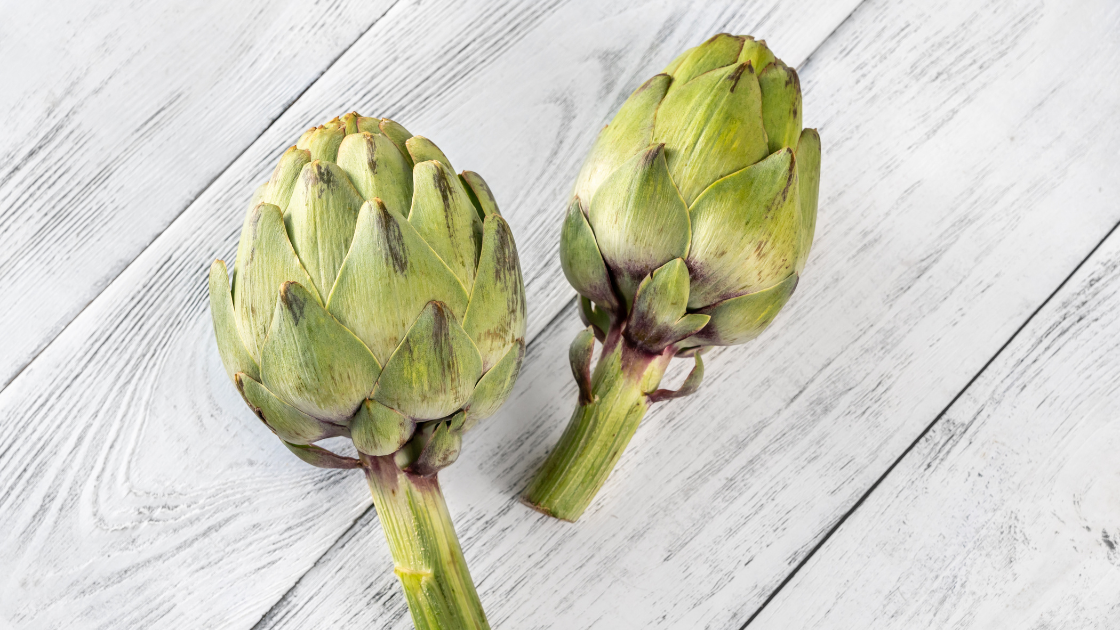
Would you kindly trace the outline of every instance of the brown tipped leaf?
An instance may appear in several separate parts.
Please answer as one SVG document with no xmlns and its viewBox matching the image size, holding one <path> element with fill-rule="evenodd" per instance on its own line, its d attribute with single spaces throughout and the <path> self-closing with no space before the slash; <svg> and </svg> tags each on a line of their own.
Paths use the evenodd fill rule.
<svg viewBox="0 0 1120 630">
<path fill-rule="evenodd" d="M 340 271 L 338 280 L 328 299 L 328 310 L 364 342 L 377 359 L 383 364 L 388 359 L 426 305 L 433 300 L 442 301 L 456 316 L 462 316 L 467 310 L 468 295 L 452 272 L 423 240 L 409 223 L 374 200 L 364 205 L 358 219 L 352 247 Z"/>
<path fill-rule="evenodd" d="M 387 362 L 374 391 L 372 398 L 416 420 L 428 420 L 442 418 L 461 408 L 469 399 L 482 373 L 482 359 L 472 341 L 444 304 L 433 301 L 427 305 Z"/>
<path fill-rule="evenodd" d="M 263 345 L 271 325 L 281 284 L 287 281 L 298 282 L 309 288 L 316 302 L 321 298 L 314 288 L 310 277 L 299 261 L 289 240 L 279 208 L 270 204 L 261 204 L 250 211 L 243 226 L 236 265 L 236 282 L 234 288 L 234 301 L 239 329 L 248 351 L 259 362 Z"/>
<path fill-rule="evenodd" d="M 393 143 L 386 137 L 380 134 L 356 133 L 347 136 L 340 146 L 338 153 L 338 165 L 347 175 L 362 198 L 368 202 L 379 197 L 388 209 L 403 216 L 409 212 L 412 196 L 412 169 Z"/>
<path fill-rule="evenodd" d="M 691 277 L 689 308 L 695 310 L 725 299 L 771 286 L 793 273 L 801 241 L 801 218 L 798 200 L 798 185 L 792 150 L 784 149 L 757 164 L 718 181 L 699 198 L 691 209 L 693 239 L 687 260 Z"/>
<path fill-rule="evenodd" d="M 600 250 L 627 305 L 631 304 L 638 285 L 645 276 L 669 260 L 685 256 L 688 252 L 690 237 L 688 209 L 670 178 L 664 152 L 660 145 L 653 145 L 621 166 L 603 183 L 592 202 L 589 221 Z"/>
<path fill-rule="evenodd" d="M 259 378 L 259 367 L 256 361 L 245 346 L 237 325 L 237 319 L 231 293 L 227 269 L 223 261 L 215 260 L 210 269 L 209 282 L 210 309 L 220 357 L 230 379 L 236 382 L 236 374 L 240 372 L 246 373 L 255 378 Z"/>
<path fill-rule="evenodd" d="M 802 100 L 799 79 L 796 71 L 777 60 L 767 66 L 758 76 L 759 85 L 762 96 L 762 116 L 768 140 L 768 149 L 771 154 L 782 149 L 796 147 L 801 133 L 802 117 Z"/>
<path fill-rule="evenodd" d="M 446 165 L 434 160 L 417 163 L 413 171 L 413 198 L 408 220 L 424 240 L 449 267 L 469 293 L 473 286 L 481 247 L 482 221 L 458 177 Z"/>
<path fill-rule="evenodd" d="M 761 93 L 755 75 L 748 65 L 742 64 L 705 74 L 686 84 L 670 91 L 658 111 L 654 133 L 654 142 L 664 143 L 670 173 L 687 205 L 691 205 L 704 189 L 720 178 L 757 162 L 768 155 L 768 145 L 761 112 Z"/>
<path fill-rule="evenodd" d="M 351 243 L 358 212 L 364 202 L 346 174 L 336 163 L 315 161 L 304 167 L 294 191 L 285 217 L 295 251 L 310 275 L 319 295 L 328 296 Z"/>
<path fill-rule="evenodd" d="M 308 290 L 296 283 L 288 282 L 282 286 L 271 329 L 262 351 L 261 372 L 263 384 L 280 399 L 309 415 L 328 422 L 345 423 L 371 391 L 380 371 L 378 362 L 362 342 L 318 304 Z"/>
<path fill-rule="evenodd" d="M 474 342 L 482 357 L 482 370 L 487 371 L 505 355 L 514 342 L 524 338 L 526 326 L 526 304 L 522 275 L 514 239 L 508 225 L 503 218 L 495 214 L 488 217 L 485 221 L 481 253 L 478 266 L 476 279 L 463 323 L 463 328 Z"/>
<path fill-rule="evenodd" d="M 337 425 L 320 421 L 283 402 L 259 382 L 243 373 L 237 373 L 235 382 L 243 397 L 262 421 L 280 438 L 286 442 L 298 445 L 310 444 L 321 439 L 345 434 L 345 429 Z"/>
<path fill-rule="evenodd" d="M 679 87 L 694 78 L 709 71 L 736 63 L 743 46 L 743 38 L 722 33 L 714 36 L 699 46 L 691 50 L 687 56 L 674 69 L 673 74 L 675 87 Z"/>
<path fill-rule="evenodd" d="M 602 130 L 582 166 L 571 194 L 581 200 L 586 214 L 596 191 L 602 183 L 615 169 L 651 144 L 655 114 L 672 81 L 670 76 L 662 74 L 654 76 L 632 93 L 608 126 Z"/>
</svg>

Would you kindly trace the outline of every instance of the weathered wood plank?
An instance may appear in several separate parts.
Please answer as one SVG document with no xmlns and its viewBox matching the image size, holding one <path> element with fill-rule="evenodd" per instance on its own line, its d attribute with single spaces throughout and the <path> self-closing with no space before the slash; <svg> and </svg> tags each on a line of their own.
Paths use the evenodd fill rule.
<svg viewBox="0 0 1120 630">
<path fill-rule="evenodd" d="M 0 386 L 5 385 L 93 299 L 316 78 L 392 4 L 392 0 L 358 1 L 257 0 L 221 4 L 196 0 L 132 4 L 51 0 L 31 3 L 11 2 L 0 7 L 0 104 L 4 126 L 0 141 L 0 274 L 5 298 L 0 314 Z"/>
<path fill-rule="evenodd" d="M 565 349 L 579 325 L 568 312 L 536 340 L 512 402 L 467 440 L 461 459 L 442 477 L 482 599 L 496 628 L 735 628 L 741 626 L 831 526 L 917 437 L 1120 218 L 1115 152 L 1120 132 L 1110 121 L 1120 103 L 1113 60 L 1115 16 L 1102 4 L 941 1 L 928 5 L 876 2 L 862 5 L 801 71 L 809 124 L 819 123 L 826 150 L 818 241 L 800 290 L 772 330 L 749 347 L 715 352 L 708 361 L 709 380 L 695 397 L 661 406 L 649 416 L 595 505 L 575 527 L 532 513 L 514 499 L 558 436 L 575 401 Z M 409 627 L 375 516 L 368 512 L 269 614 L 260 627 Z M 339 576 L 374 576 L 354 581 Z"/>
<path fill-rule="evenodd" d="M 957 629 L 1038 628 L 1112 629 L 1120 618 L 1120 503 L 1117 499 L 1120 474 L 1120 317 L 1120 234 L 1115 232 L 937 423 L 865 502 L 763 611 L 750 628 L 953 628 Z"/>
<path fill-rule="evenodd" d="M 851 7 L 817 0 L 796 5 L 774 0 L 743 9 L 735 3 L 690 6 L 655 3 L 605 6 L 597 2 L 411 3 L 394 7 L 251 146 L 0 394 L 0 567 L 0 618 L 19 626 L 66 627 L 77 617 L 88 627 L 250 627 L 369 506 L 368 492 L 357 475 L 324 474 L 295 460 L 252 418 L 223 374 L 214 348 L 204 287 L 206 270 L 213 257 L 232 255 L 244 207 L 255 184 L 265 179 L 277 156 L 307 125 L 351 109 L 395 117 L 414 131 L 435 138 L 457 166 L 479 171 L 489 180 L 518 238 L 531 293 L 531 335 L 536 335 L 572 294 L 561 278 L 554 254 L 563 197 L 594 134 L 631 89 L 678 51 L 722 27 L 778 34 L 775 45 L 790 60 L 803 59 Z"/>
</svg>

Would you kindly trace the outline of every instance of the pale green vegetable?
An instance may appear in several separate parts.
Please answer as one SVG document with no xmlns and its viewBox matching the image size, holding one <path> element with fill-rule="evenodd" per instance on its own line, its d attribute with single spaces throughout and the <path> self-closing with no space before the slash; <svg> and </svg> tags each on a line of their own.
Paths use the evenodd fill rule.
<svg viewBox="0 0 1120 630">
<path fill-rule="evenodd" d="M 495 412 L 510 394 L 524 355 L 525 297 L 515 242 L 488 186 L 476 172 L 454 173 L 447 157 L 434 143 L 387 119 L 365 118 L 352 113 L 307 131 L 281 158 L 270 180 L 258 189 L 245 220 L 231 282 L 224 261 L 214 261 L 209 278 L 212 317 L 222 363 L 250 408 L 295 455 L 317 467 L 364 468 L 417 628 L 450 630 L 488 628 L 441 493 L 436 474 L 459 456 L 463 432 Z M 360 455 L 357 459 L 338 455 L 314 443 L 337 435 L 351 438 Z"/>
<path fill-rule="evenodd" d="M 592 147 L 577 178 L 562 229 L 560 255 L 565 276 L 580 295 L 582 317 L 589 328 L 574 341 L 570 357 L 580 390 L 580 403 L 564 435 L 524 495 L 528 504 L 556 517 L 574 521 L 584 512 L 620 457 L 651 402 L 694 393 L 704 373 L 699 354 L 706 346 L 741 344 L 760 335 L 790 298 L 807 259 L 815 228 L 820 167 L 820 140 L 815 129 L 802 129 L 802 97 L 797 73 L 775 57 L 763 42 L 746 36 L 718 35 L 683 54 L 631 95 Z M 674 393 L 657 387 L 672 357 L 695 354 L 697 365 L 683 387 Z M 601 359 L 591 373 L 593 335 L 604 343 Z"/>
</svg>

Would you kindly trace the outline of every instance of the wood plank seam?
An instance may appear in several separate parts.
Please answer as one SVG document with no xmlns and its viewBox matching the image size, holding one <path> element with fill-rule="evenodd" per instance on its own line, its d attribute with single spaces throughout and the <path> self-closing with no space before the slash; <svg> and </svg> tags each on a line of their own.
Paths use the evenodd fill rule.
<svg viewBox="0 0 1120 630">
<path fill-rule="evenodd" d="M 1113 225 L 1089 252 L 1021 324 L 1015 331 L 934 418 L 909 445 L 842 516 L 828 530 L 825 534 L 771 593 L 738 630 L 745 630 L 777 596 L 794 577 L 864 503 L 879 486 L 931 431 L 957 402 L 1003 353 L 1020 334 L 1066 285 L 1120 227 L 1120 222 Z"/>
<path fill-rule="evenodd" d="M 187 210 L 219 180 L 262 136 L 268 132 L 277 121 L 347 53 L 356 44 L 394 8 L 399 4 L 401 0 L 395 0 L 390 6 L 324 67 L 322 71 L 285 105 L 254 138 L 250 141 L 218 172 L 193 196 L 184 203 L 181 208 L 162 230 L 153 236 L 151 240 L 138 251 L 135 256 L 107 281 L 101 291 L 95 295 L 62 326 L 51 339 L 46 341 L 27 362 L 23 365 L 5 382 L 0 385 L 0 393 L 17 379 L 31 364 L 35 362 L 52 343 L 84 313 L 86 309 L 98 299 L 110 286 L 122 274 L 170 228 L 178 221 Z M 153 118 L 163 111 L 162 107 L 148 119 Z"/>
<path fill-rule="evenodd" d="M 340 541 L 347 537 L 363 518 L 365 518 L 371 511 L 375 509 L 373 504 L 371 503 L 365 511 L 358 515 L 348 527 L 341 532 L 337 538 L 308 568 L 298 579 L 294 580 L 290 587 L 279 597 L 261 617 L 259 621 L 253 626 L 251 630 L 259 630 L 268 627 L 268 623 L 276 610 L 280 606 L 286 601 L 291 594 L 299 585 L 305 576 L 318 566 L 323 559 L 329 555 L 335 546 Z M 839 31 L 866 2 L 868 0 L 860 0 L 845 17 L 837 22 L 835 26 L 826 36 L 822 38 L 808 54 L 802 62 L 797 68 L 798 72 L 802 69 L 810 62 L 817 51 Z M 541 332 L 547 331 L 557 324 L 558 319 L 569 315 L 569 308 L 578 305 L 578 294 L 559 308 L 542 328 Z M 748 619 L 747 624 L 757 616 L 769 601 L 775 596 L 782 586 L 791 579 L 793 575 L 804 563 L 801 563 L 791 574 L 784 579 L 781 586 L 771 594 L 763 605 Z M 526 347 L 526 354 L 532 347 L 537 338 L 537 336 L 527 340 Z M 938 419 L 945 412 L 943 411 L 938 415 Z M 746 624 L 744 624 L 743 629 L 746 629 Z M 397 6 L 395 2 L 393 6 Z M 1093 251 L 1097 251 L 1095 247 Z M 952 400 L 956 401 L 956 397 Z M 1066 283 L 1063 280 L 1063 285 Z M 988 366 L 985 363 L 985 368 Z M 909 447 L 906 451 L 909 452 Z M 1097 246 L 1099 248 L 1099 242 Z M 1078 267 L 1080 269 L 1080 263 Z M 910 448 L 914 446 L 912 444 Z M 892 470 L 894 465 L 892 464 Z M 969 384 L 971 384 L 971 379 Z"/>
</svg>

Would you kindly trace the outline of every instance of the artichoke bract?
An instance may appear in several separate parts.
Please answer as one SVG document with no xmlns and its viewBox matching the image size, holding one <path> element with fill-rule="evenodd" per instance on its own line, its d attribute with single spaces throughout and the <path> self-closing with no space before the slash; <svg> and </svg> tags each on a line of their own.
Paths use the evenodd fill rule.
<svg viewBox="0 0 1120 630">
<path fill-rule="evenodd" d="M 282 155 L 269 181 L 256 190 L 243 226 L 231 281 L 224 261 L 214 261 L 209 278 L 211 310 L 221 358 L 229 376 L 253 412 L 296 456 L 317 467 L 364 469 L 417 629 L 488 628 L 440 490 L 436 474 L 457 458 L 463 433 L 498 409 L 510 393 L 524 357 L 525 300 L 522 276 L 513 237 L 482 177 L 468 170 L 457 176 L 439 147 L 388 119 L 367 118 L 351 113 L 309 130 Z M 314 444 L 336 435 L 351 438 L 359 457 L 346 457 Z"/>
<path fill-rule="evenodd" d="M 815 230 L 821 149 L 817 131 L 802 128 L 802 98 L 797 73 L 774 56 L 762 40 L 721 34 L 684 53 L 630 95 L 611 122 L 600 133 L 577 178 L 562 229 L 560 253 L 564 274 L 580 296 L 581 315 L 588 328 L 575 338 L 570 351 L 572 370 L 580 390 L 579 404 L 560 441 L 526 491 L 523 499 L 538 510 L 565 520 L 578 520 L 606 479 L 651 403 L 695 393 L 704 374 L 700 353 L 707 347 L 742 344 L 760 334 L 790 298 L 806 263 Z M 679 390 L 657 388 L 672 357 L 694 355 L 696 365 Z M 604 344 L 593 374 L 590 364 L 596 338 Z"/>
</svg>

